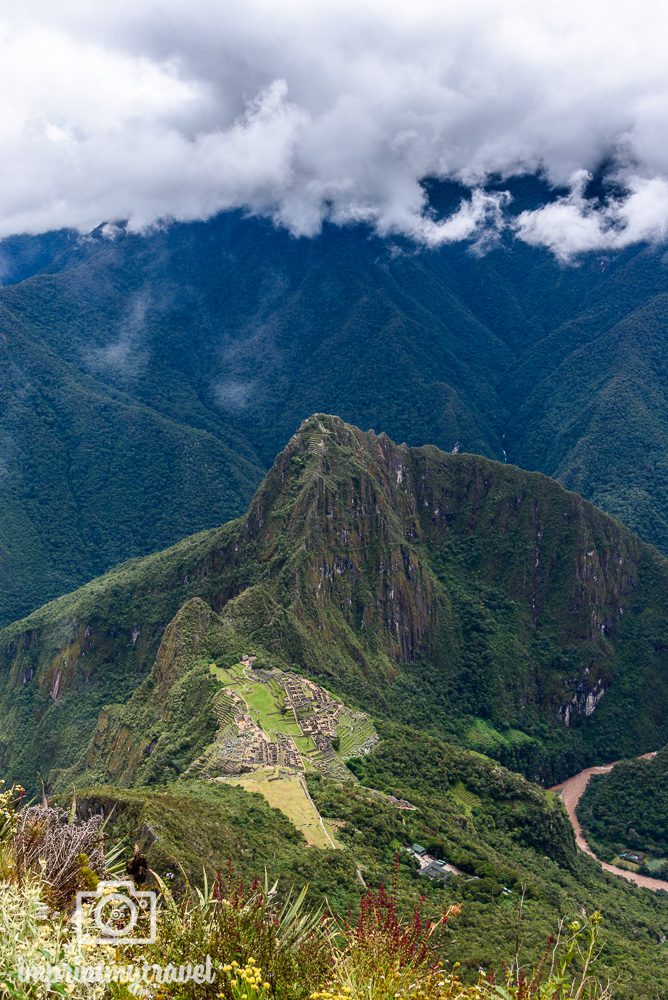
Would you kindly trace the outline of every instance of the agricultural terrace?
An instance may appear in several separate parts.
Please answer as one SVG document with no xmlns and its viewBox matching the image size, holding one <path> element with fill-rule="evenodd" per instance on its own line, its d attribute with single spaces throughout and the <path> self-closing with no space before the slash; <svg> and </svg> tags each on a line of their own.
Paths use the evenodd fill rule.
<svg viewBox="0 0 668 1000">
<path fill-rule="evenodd" d="M 345 781 L 356 780 L 343 761 L 370 751 L 379 739 L 367 714 L 349 708 L 321 687 L 295 673 L 254 667 L 254 657 L 249 656 L 231 667 L 210 663 L 210 670 L 222 686 L 212 705 L 218 725 L 218 735 L 191 769 L 202 777 L 230 782 L 263 795 L 271 805 L 282 810 L 313 846 L 330 847 L 338 846 L 311 799 L 304 780 L 304 771 L 316 770 L 332 778 Z"/>
</svg>

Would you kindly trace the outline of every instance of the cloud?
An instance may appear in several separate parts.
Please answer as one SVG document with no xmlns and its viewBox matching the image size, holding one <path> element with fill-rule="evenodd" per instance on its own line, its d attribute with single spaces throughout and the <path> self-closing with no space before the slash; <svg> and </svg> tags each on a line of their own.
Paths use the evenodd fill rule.
<svg viewBox="0 0 668 1000">
<path fill-rule="evenodd" d="M 591 175 L 582 169 L 571 177 L 569 194 L 536 210 L 521 212 L 513 226 L 520 239 L 532 245 L 547 247 L 562 260 L 568 260 L 580 253 L 603 250 L 620 250 L 637 242 L 662 243 L 668 238 L 668 181 L 658 177 L 648 178 L 631 175 L 625 181 L 626 194 L 620 198 L 610 197 L 603 206 L 593 199 L 585 199 L 584 192 Z"/>
<path fill-rule="evenodd" d="M 131 297 L 122 318 L 113 333 L 112 339 L 102 346 L 88 346 L 83 357 L 90 371 L 133 378 L 140 374 L 149 361 L 149 353 L 145 343 L 145 330 L 148 311 L 153 305 L 150 293 L 146 290 L 142 290 Z"/>
<path fill-rule="evenodd" d="M 223 210 L 238 208 L 269 217 L 298 236 L 315 236 L 326 220 L 341 225 L 363 222 L 382 235 L 403 235 L 428 246 L 464 240 L 482 249 L 504 229 L 565 259 L 583 251 L 619 248 L 640 241 L 664 241 L 668 230 L 668 65 L 664 49 L 668 10 L 653 0 L 637 0 L 632 4 L 566 0 L 555 6 L 527 0 L 411 0 L 410 5 L 393 0 L 225 0 L 118 0 L 104 6 L 78 0 L 25 0 L 12 15 L 0 14 L 0 145 L 4 179 L 0 189 L 0 236 L 72 226 L 85 233 L 102 221 L 127 220 L 136 231 L 164 219 L 205 219 Z M 513 218 L 505 196 L 484 190 L 488 179 L 538 172 L 570 194 Z M 459 180 L 472 192 L 446 220 L 431 215 L 422 182 L 426 177 Z M 583 177 L 606 161 L 617 193 L 603 205 L 586 199 Z"/>
<path fill-rule="evenodd" d="M 253 386 L 252 382 L 229 378 L 219 383 L 215 384 L 213 388 L 215 397 L 219 405 L 227 410 L 234 411 L 242 410 L 247 408 L 251 401 L 253 392 Z"/>
</svg>

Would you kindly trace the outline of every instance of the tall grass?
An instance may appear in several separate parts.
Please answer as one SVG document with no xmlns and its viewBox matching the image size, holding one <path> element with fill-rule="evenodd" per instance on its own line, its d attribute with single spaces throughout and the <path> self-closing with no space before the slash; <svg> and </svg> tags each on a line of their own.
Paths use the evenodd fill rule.
<svg viewBox="0 0 668 1000">
<path fill-rule="evenodd" d="M 540 1000 L 604 1000 L 611 995 L 595 976 L 600 916 L 564 925 L 535 968 L 526 970 L 513 960 L 507 968 L 481 976 L 476 984 L 461 981 L 457 966 L 444 963 L 447 927 L 459 914 L 459 907 L 450 907 L 436 920 L 424 919 L 421 903 L 407 916 L 397 908 L 396 883 L 389 892 L 382 886 L 363 895 L 357 913 L 344 919 L 309 901 L 308 890 L 284 894 L 266 878 L 245 884 L 229 863 L 227 870 L 196 888 L 188 883 L 178 896 L 167 883 L 151 872 L 159 903 L 158 936 L 152 944 L 102 945 L 92 942 L 95 930 L 90 912 L 84 912 L 85 932 L 77 943 L 73 918 L 76 893 L 118 873 L 117 852 L 104 849 L 103 826 L 97 817 L 78 820 L 74 807 L 69 813 L 43 804 L 18 811 L 24 791 L 16 787 L 0 792 L 0 996 L 20 1000 L 44 1000 L 56 996 L 98 1000 L 128 1000 L 132 997 L 214 1000 Z M 22 982 L 20 971 L 23 966 L 63 966 L 69 969 L 99 962 L 180 968 L 207 960 L 212 971 L 211 981 L 134 986 L 117 983 L 69 982 L 64 978 L 41 982 Z M 129 861 L 135 871 L 144 871 L 135 852 Z"/>
<path fill-rule="evenodd" d="M 276 886 L 264 881 L 245 886 L 231 868 L 202 890 L 190 888 L 177 900 L 167 885 L 160 885 L 163 908 L 160 936 L 150 955 L 178 965 L 209 953 L 220 974 L 215 984 L 180 986 L 178 997 L 213 997 L 223 1000 L 446 1000 L 604 1000 L 611 995 L 593 974 L 598 950 L 599 916 L 567 925 L 547 946 L 542 960 L 533 969 L 525 969 L 512 962 L 508 969 L 484 975 L 474 984 L 462 982 L 455 965 L 444 964 L 443 957 L 449 923 L 459 915 L 460 907 L 450 907 L 435 921 L 424 919 L 421 902 L 408 917 L 399 914 L 395 893 L 382 887 L 365 893 L 355 918 L 341 919 L 323 909 L 310 906 L 306 889 L 282 899 Z"/>
</svg>

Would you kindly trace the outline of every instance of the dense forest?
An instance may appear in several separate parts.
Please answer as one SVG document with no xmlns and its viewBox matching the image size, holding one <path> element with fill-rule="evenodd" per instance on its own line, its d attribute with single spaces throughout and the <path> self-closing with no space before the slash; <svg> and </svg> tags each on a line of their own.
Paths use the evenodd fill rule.
<svg viewBox="0 0 668 1000">
<path fill-rule="evenodd" d="M 609 860 L 616 858 L 629 862 L 640 872 L 668 880 L 668 746 L 649 759 L 637 759 L 620 763 L 607 775 L 593 776 L 579 805 L 578 814 L 589 841 L 602 858 Z"/>
<path fill-rule="evenodd" d="M 130 557 L 146 554 L 242 513 L 274 456 L 309 413 L 323 411 L 408 443 L 478 453 L 556 477 L 632 527 L 645 539 L 668 550 L 668 406 L 663 335 L 667 314 L 663 252 L 640 246 L 601 261 L 592 256 L 566 267 L 543 250 L 503 242 L 481 257 L 458 245 L 431 251 L 372 238 L 364 228 L 326 228 L 319 240 L 297 240 L 268 223 L 231 213 L 205 223 L 178 225 L 141 234 L 100 229 L 83 238 L 69 232 L 13 239 L 0 247 L 4 262 L 0 306 L 0 624 L 9 622 Z M 541 202 L 550 192 L 540 180 L 526 177 L 511 184 L 515 213 Z M 457 209 L 461 190 L 432 191 L 443 213 Z"/>
</svg>

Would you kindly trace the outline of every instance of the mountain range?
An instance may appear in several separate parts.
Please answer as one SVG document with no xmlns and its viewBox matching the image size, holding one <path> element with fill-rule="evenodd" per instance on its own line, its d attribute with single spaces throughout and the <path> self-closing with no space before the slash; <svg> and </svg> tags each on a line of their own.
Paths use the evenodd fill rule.
<svg viewBox="0 0 668 1000">
<path fill-rule="evenodd" d="M 465 899 L 456 952 L 472 975 L 483 961 L 503 960 L 518 933 L 511 915 L 520 898 L 530 917 L 522 939 L 522 955 L 535 959 L 562 913 L 603 906 L 610 924 L 603 969 L 633 995 L 660 996 L 667 986 L 660 957 L 668 927 L 662 901 L 625 884 L 578 851 L 565 813 L 555 795 L 540 788 L 599 758 L 638 753 L 668 742 L 668 683 L 664 667 L 668 628 L 668 560 L 621 524 L 544 475 L 475 455 L 395 444 L 385 435 L 362 431 L 329 414 L 308 417 L 275 460 L 243 516 L 147 557 L 131 560 L 0 631 L 0 763 L 3 774 L 21 779 L 30 789 L 75 795 L 79 815 L 101 812 L 110 817 L 110 833 L 138 843 L 162 878 L 222 866 L 231 855 L 245 878 L 257 874 L 258 858 L 289 886 L 306 879 L 340 911 L 354 904 L 361 887 L 384 878 L 395 860 L 396 890 L 403 901 L 421 891 L 430 909 Z M 412 843 L 450 864 L 448 883 L 419 875 Z"/>
<path fill-rule="evenodd" d="M 3 734 L 0 761 L 5 772 L 35 781 L 55 769 L 69 768 L 93 781 L 179 774 L 195 759 L 212 724 L 210 701 L 218 686 L 203 659 L 240 661 L 246 649 L 275 667 L 307 676 L 359 708 L 484 751 L 531 778 L 552 783 L 598 756 L 644 752 L 668 741 L 668 687 L 664 667 L 668 597 L 668 560 L 608 516 L 548 478 L 476 456 L 394 445 L 388 437 L 360 431 L 333 416 L 310 417 L 278 456 L 243 518 L 194 536 L 164 552 L 123 565 L 0 632 Z"/>
<path fill-rule="evenodd" d="M 242 513 L 278 450 L 308 414 L 324 410 L 407 443 L 480 454 L 554 476 L 630 526 L 646 540 L 668 552 L 665 371 L 666 263 L 662 249 L 643 247 L 563 265 L 542 250 L 504 241 L 485 250 L 456 246 L 421 252 L 403 241 L 380 241 L 361 228 L 327 228 L 318 240 L 298 240 L 258 219 L 227 213 L 208 223 L 172 226 L 140 234 L 107 224 L 84 238 L 68 231 L 0 243 L 3 285 L 0 292 L 0 619 L 5 624 L 128 557 L 146 554 Z M 513 191 L 518 210 L 538 199 L 537 181 L 528 178 Z"/>
</svg>

